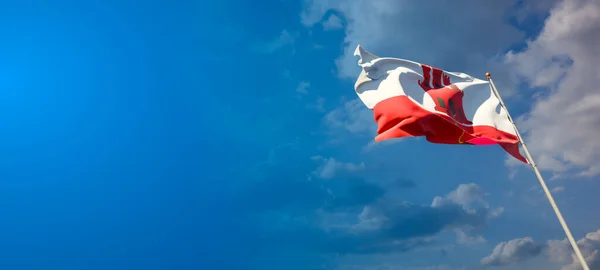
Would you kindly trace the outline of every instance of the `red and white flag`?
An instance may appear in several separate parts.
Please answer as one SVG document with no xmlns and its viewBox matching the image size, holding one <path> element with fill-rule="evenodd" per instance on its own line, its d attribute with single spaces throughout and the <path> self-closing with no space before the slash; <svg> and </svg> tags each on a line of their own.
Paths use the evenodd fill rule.
<svg viewBox="0 0 600 270">
<path fill-rule="evenodd" d="M 374 112 L 374 118 L 378 125 L 376 141 L 413 136 L 424 136 L 429 142 L 447 144 L 488 145 L 498 144 L 514 157 L 527 164 L 527 160 L 519 153 L 519 140 L 504 108 L 502 108 L 488 81 L 478 79 L 463 73 L 450 72 L 412 61 L 395 58 L 380 58 L 366 51 L 359 45 L 354 53 L 360 57 L 359 65 L 363 68 L 355 84 L 356 93 L 365 105 Z"/>
</svg>

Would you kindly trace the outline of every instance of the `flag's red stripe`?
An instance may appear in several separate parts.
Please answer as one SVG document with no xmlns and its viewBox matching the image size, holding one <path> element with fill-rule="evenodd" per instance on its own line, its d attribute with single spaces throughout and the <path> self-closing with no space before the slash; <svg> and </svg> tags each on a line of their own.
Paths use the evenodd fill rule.
<svg viewBox="0 0 600 270">
<path fill-rule="evenodd" d="M 381 141 L 394 138 L 400 138 L 410 136 L 425 136 L 427 140 L 433 143 L 448 144 L 460 144 L 465 143 L 479 145 L 499 144 L 510 154 L 514 157 L 526 163 L 528 161 L 520 154 L 518 146 L 519 140 L 515 135 L 499 130 L 491 126 L 464 126 L 458 124 L 448 116 L 439 114 L 433 113 L 417 105 L 406 96 L 397 96 L 382 101 L 375 105 L 373 109 L 375 121 L 378 123 L 378 135 L 374 140 Z"/>
</svg>

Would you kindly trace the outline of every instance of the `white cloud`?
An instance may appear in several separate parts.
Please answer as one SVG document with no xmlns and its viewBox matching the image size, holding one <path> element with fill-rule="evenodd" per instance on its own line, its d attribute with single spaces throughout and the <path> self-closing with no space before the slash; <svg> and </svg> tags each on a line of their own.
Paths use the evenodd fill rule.
<svg viewBox="0 0 600 270">
<path fill-rule="evenodd" d="M 284 29 L 279 35 L 272 40 L 268 41 L 269 42 L 264 42 L 257 44 L 253 47 L 255 52 L 266 54 L 272 53 L 287 46 L 293 45 L 295 43 L 298 36 L 296 33 L 291 33 Z"/>
<path fill-rule="evenodd" d="M 423 206 L 417 205 L 404 201 L 397 201 L 392 198 L 385 198 L 372 205 L 366 205 L 358 216 L 358 222 L 351 224 L 347 227 L 355 231 L 359 232 L 383 230 L 396 230 L 400 228 L 408 229 L 405 231 L 398 231 L 398 235 L 407 235 L 417 231 L 423 230 L 423 227 L 431 227 L 430 235 L 444 230 L 457 232 L 457 242 L 465 244 L 469 244 L 486 242 L 482 237 L 473 233 L 476 228 L 484 227 L 490 219 L 497 217 L 499 212 L 494 210 L 490 211 L 488 207 L 471 207 L 470 201 L 482 201 L 483 192 L 477 194 L 481 195 L 468 195 L 469 198 L 463 198 L 456 200 L 454 194 L 464 194 L 461 192 L 456 192 L 467 187 L 476 190 L 481 190 L 476 184 L 461 184 L 454 190 L 445 196 L 436 196 L 430 206 Z M 415 223 L 420 221 L 419 215 L 430 216 L 435 215 L 439 215 L 440 220 L 432 221 L 428 225 Z M 413 226 L 421 226 L 421 228 L 413 228 Z"/>
<path fill-rule="evenodd" d="M 377 125 L 373 118 L 373 112 L 368 109 L 358 98 L 346 102 L 340 107 L 335 109 L 327 114 L 324 118 L 324 123 L 330 130 L 338 132 L 341 131 L 356 135 L 372 135 L 373 137 L 376 135 Z"/>
<path fill-rule="evenodd" d="M 571 246 L 567 239 L 559 240 L 550 240 L 543 244 L 536 244 L 531 237 L 525 237 L 511 240 L 507 242 L 502 242 L 496 246 L 491 254 L 481 260 L 481 264 L 491 266 L 517 265 L 541 254 L 545 254 L 549 262 L 561 264 L 562 266 L 561 270 L 577 270 L 581 269 L 580 263 L 578 259 L 574 254 Z M 599 269 L 600 265 L 600 230 L 589 233 L 583 238 L 577 241 L 577 243 L 590 269 Z"/>
<path fill-rule="evenodd" d="M 433 4 L 427 1 L 410 2 L 393 0 L 306 0 L 306 8 L 301 14 L 302 23 L 309 27 L 318 23 L 332 10 L 340 13 L 346 22 L 343 54 L 336 60 L 339 76 L 346 78 L 354 78 L 359 72 L 356 59 L 353 55 L 354 50 L 359 43 L 377 55 L 404 58 L 440 67 L 447 70 L 471 73 L 473 76 L 482 77 L 486 71 L 492 72 L 499 88 L 506 92 L 511 92 L 513 83 L 503 63 L 498 63 L 494 57 L 503 54 L 503 49 L 522 40 L 525 34 L 507 23 L 506 18 L 511 8 L 518 0 L 493 1 L 461 0 L 452 1 L 447 4 Z M 455 17 L 447 14 L 461 14 Z"/>
<path fill-rule="evenodd" d="M 336 60 L 338 75 L 344 78 L 353 79 L 358 75 L 360 69 L 353 53 L 359 43 L 378 55 L 404 58 L 422 62 L 452 71 L 466 72 L 481 78 L 486 71 L 493 72 L 496 83 L 506 97 L 514 92 L 514 83 L 502 60 L 503 48 L 522 41 L 524 34 L 506 22 L 506 15 L 519 0 L 496 1 L 458 0 L 446 5 L 432 5 L 423 0 L 408 4 L 404 1 L 388 0 L 305 0 L 305 8 L 301 14 L 301 21 L 306 27 L 311 27 L 333 17 L 332 11 L 344 18 L 345 26 L 344 51 Z M 334 133 L 336 140 L 342 137 L 339 131 L 344 131 L 354 135 L 376 136 L 377 126 L 372 113 L 357 99 L 352 99 L 331 112 L 325 117 L 324 122 Z M 371 142 L 363 151 L 371 151 L 375 145 Z M 531 10 L 538 12 L 542 9 L 534 5 Z M 456 13 L 462 16 L 446 16 Z"/>
<path fill-rule="evenodd" d="M 464 267 L 457 267 L 446 265 L 425 266 L 423 267 L 408 267 L 397 265 L 392 264 L 386 265 L 379 265 L 374 266 L 369 266 L 343 265 L 336 268 L 336 270 L 468 270 Z"/>
<path fill-rule="evenodd" d="M 380 209 L 375 207 L 369 206 L 365 206 L 362 212 L 358 215 L 359 223 L 353 225 L 352 227 L 357 230 L 376 230 L 381 228 L 385 223 L 389 221 L 389 220 Z"/>
<path fill-rule="evenodd" d="M 524 238 L 514 239 L 507 242 L 502 242 L 496 246 L 491 254 L 481 260 L 481 264 L 492 266 L 499 266 L 515 264 L 529 259 L 539 254 L 542 250 L 542 246 L 535 243 L 531 237 L 526 237 Z"/>
<path fill-rule="evenodd" d="M 472 183 L 468 184 L 462 184 L 458 186 L 456 190 L 452 191 L 447 197 L 454 202 L 458 204 L 462 205 L 466 207 L 470 206 L 474 202 L 478 202 L 488 207 L 487 203 L 482 199 L 486 194 L 477 184 Z"/>
<path fill-rule="evenodd" d="M 486 220 L 497 217 L 502 214 L 504 209 L 501 207 L 493 209 L 489 209 L 489 204 L 483 199 L 487 195 L 477 184 L 471 183 L 467 184 L 461 184 L 454 190 L 445 196 L 436 196 L 431 203 L 431 207 L 436 208 L 443 208 L 449 205 L 458 205 L 462 207 L 464 211 L 471 212 L 476 211 L 485 212 L 485 214 L 479 217 Z M 487 242 L 482 236 L 473 234 L 480 228 L 471 224 L 463 225 L 458 226 L 450 226 L 449 229 L 453 230 L 456 234 L 458 243 L 465 244 L 474 244 Z M 474 206 L 474 202 L 478 204 L 478 207 Z M 485 225 L 485 222 L 480 223 Z"/>
<path fill-rule="evenodd" d="M 319 112 L 324 112 L 325 110 L 325 98 L 318 96 L 320 97 L 317 97 L 314 103 L 310 103 L 306 104 L 306 108 L 310 110 L 318 111 Z"/>
<path fill-rule="evenodd" d="M 558 186 L 554 188 L 550 191 L 553 193 L 559 193 L 565 190 L 565 187 L 563 186 Z"/>
<path fill-rule="evenodd" d="M 600 73 L 596 67 L 600 65 L 600 27 L 600 2 L 593 0 L 564 0 L 554 7 L 539 37 L 528 42 L 526 49 L 520 52 L 511 52 L 502 58 L 503 49 L 521 42 L 525 34 L 509 24 L 506 18 L 512 16 L 522 21 L 527 17 L 540 17 L 559 1 L 553 0 L 546 1 L 518 0 L 496 1 L 458 0 L 446 5 L 432 5 L 425 1 L 410 3 L 393 0 L 306 0 L 306 8 L 301 14 L 302 23 L 309 27 L 318 23 L 333 10 L 342 15 L 346 22 L 343 54 L 336 60 L 339 75 L 346 78 L 355 78 L 359 71 L 353 51 L 359 43 L 378 55 L 405 58 L 437 66 L 444 69 L 466 72 L 480 78 L 485 71 L 490 71 L 503 95 L 515 93 L 514 89 L 520 79 L 524 79 L 532 86 L 550 88 L 545 92 L 540 94 L 529 114 L 518 120 L 519 129 L 527 134 L 526 139 L 540 168 L 562 174 L 572 168 L 580 168 L 582 177 L 600 174 L 600 140 L 594 139 L 600 131 L 600 94 L 593 86 Z M 443 16 L 446 14 L 462 14 L 459 16 Z"/>
<path fill-rule="evenodd" d="M 422 205 L 410 203 L 402 200 L 396 196 L 382 197 L 376 202 L 364 206 L 361 212 L 355 214 L 355 219 L 346 212 L 326 221 L 330 224 L 335 224 L 336 228 L 360 238 L 363 244 L 362 236 L 369 236 L 366 246 L 361 247 L 365 250 L 360 253 L 360 260 L 355 253 L 339 258 L 339 266 L 334 269 L 423 269 L 473 269 L 468 267 L 431 266 L 425 267 L 410 266 L 410 263 L 395 263 L 386 256 L 395 256 L 408 251 L 422 251 L 426 250 L 439 252 L 440 248 L 439 243 L 442 234 L 446 232 L 456 232 L 458 244 L 478 244 L 486 241 L 481 235 L 476 234 L 474 228 L 485 228 L 492 218 L 498 215 L 486 207 L 472 206 L 472 202 L 480 201 L 485 194 L 476 184 L 462 184 L 444 196 L 435 197 L 430 205 Z"/>
<path fill-rule="evenodd" d="M 343 28 L 342 21 L 337 15 L 333 14 L 331 14 L 328 18 L 327 20 L 322 23 L 323 25 L 324 30 L 335 30 Z"/>
<path fill-rule="evenodd" d="M 370 152 L 374 150 L 383 148 L 391 146 L 402 142 L 404 140 L 399 139 L 395 139 L 393 140 L 387 140 L 379 142 L 376 142 L 373 140 L 367 143 L 362 149 L 363 152 Z M 418 137 L 417 137 L 415 138 L 420 138 Z"/>
<path fill-rule="evenodd" d="M 577 270 L 581 269 L 579 261 L 572 251 L 570 244 L 567 239 L 559 241 L 555 240 L 548 241 L 548 245 L 547 254 L 552 261 L 566 264 L 561 270 Z M 589 233 L 583 238 L 577 241 L 577 243 L 590 269 L 596 269 L 600 268 L 600 230 Z"/>
<path fill-rule="evenodd" d="M 357 164 L 349 162 L 342 162 L 338 161 L 333 158 L 324 158 L 320 156 L 315 156 L 317 157 L 313 157 L 313 160 L 317 160 L 322 162 L 322 165 L 317 168 L 313 173 L 319 177 L 325 179 L 330 179 L 341 173 L 351 172 L 355 172 L 363 170 L 366 166 L 362 162 Z"/>
<path fill-rule="evenodd" d="M 310 86 L 310 82 L 303 81 L 301 82 L 300 82 L 296 89 L 296 93 L 297 92 L 301 94 L 308 94 L 308 92 L 307 90 Z"/>
<path fill-rule="evenodd" d="M 595 85 L 600 77 L 600 26 L 600 2 L 595 0 L 563 0 L 552 10 L 539 36 L 535 39 L 528 42 L 526 49 L 520 52 L 511 52 L 506 55 L 506 61 L 518 75 L 532 86 L 547 88 L 540 98 L 534 101 L 533 109 L 526 115 L 518 120 L 518 125 L 521 131 L 527 134 L 526 141 L 539 167 L 559 175 L 573 169 L 579 169 L 579 176 L 592 176 L 600 174 L 600 142 L 597 138 L 600 131 L 600 93 Z"/>
<path fill-rule="evenodd" d="M 468 235 L 462 230 L 457 229 L 455 231 L 457 238 L 457 243 L 462 244 L 472 245 L 473 244 L 479 244 L 487 242 L 486 239 L 479 235 L 474 236 L 470 236 Z"/>
</svg>

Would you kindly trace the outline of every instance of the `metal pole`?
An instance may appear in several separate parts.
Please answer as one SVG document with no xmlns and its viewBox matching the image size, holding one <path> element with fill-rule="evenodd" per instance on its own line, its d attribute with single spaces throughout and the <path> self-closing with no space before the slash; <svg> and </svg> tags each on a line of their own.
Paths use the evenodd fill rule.
<svg viewBox="0 0 600 270">
<path fill-rule="evenodd" d="M 500 104 L 506 111 L 509 120 L 513 126 L 513 127 L 525 153 L 526 157 L 534 171 L 544 191 L 546 196 L 550 203 L 562 227 L 584 270 L 589 270 L 589 267 L 586 262 L 574 238 L 555 201 L 532 157 L 510 114 L 499 93 L 491 77 L 490 73 L 486 73 L 486 76 L 490 83 L 492 89 L 495 94 L 499 100 Z"/>
</svg>

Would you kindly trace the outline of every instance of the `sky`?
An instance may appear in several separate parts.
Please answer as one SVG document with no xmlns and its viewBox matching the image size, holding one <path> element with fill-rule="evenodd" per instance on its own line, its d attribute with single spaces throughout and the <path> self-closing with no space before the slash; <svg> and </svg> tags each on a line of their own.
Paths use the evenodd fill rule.
<svg viewBox="0 0 600 270">
<path fill-rule="evenodd" d="M 600 217 L 598 212 L 600 181 L 600 94 L 594 86 L 600 75 L 600 0 L 412 1 L 382 0 L 146 1 L 0 1 L 0 268 L 15 270 L 44 269 L 107 269 L 304 270 L 331 269 L 340 270 L 579 269 L 566 238 L 531 169 L 508 156 L 501 148 L 431 144 L 419 137 L 375 143 L 376 126 L 371 112 L 359 101 L 353 87 L 360 70 L 353 52 L 358 44 L 378 56 L 403 58 L 482 78 L 486 71 L 491 73 L 591 268 L 600 270 Z"/>
</svg>

